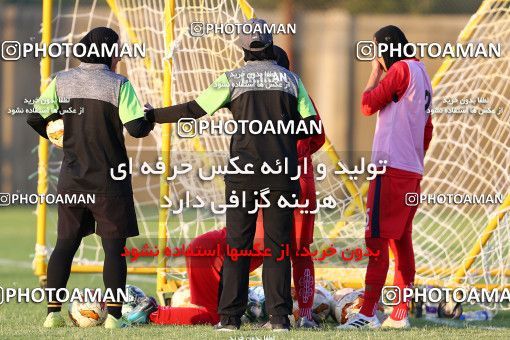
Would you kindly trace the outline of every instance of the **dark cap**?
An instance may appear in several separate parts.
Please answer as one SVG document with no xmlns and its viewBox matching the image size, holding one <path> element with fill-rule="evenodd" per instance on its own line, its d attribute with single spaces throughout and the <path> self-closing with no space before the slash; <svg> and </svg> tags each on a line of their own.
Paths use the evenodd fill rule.
<svg viewBox="0 0 510 340">
<path fill-rule="evenodd" d="M 251 51 L 259 51 L 263 50 L 269 46 L 273 43 L 273 38 L 271 33 L 266 31 L 268 30 L 268 26 L 265 20 L 261 19 L 253 18 L 244 23 L 243 27 L 240 33 L 240 44 L 242 48 Z"/>
<path fill-rule="evenodd" d="M 86 63 L 103 64 L 108 65 L 106 66 L 111 67 L 112 61 L 112 56 L 97 56 L 91 49 L 94 44 L 98 51 L 102 51 L 102 46 L 103 44 L 107 46 L 110 51 L 114 44 L 118 43 L 119 37 L 117 33 L 110 28 L 104 27 L 97 27 L 89 31 L 79 42 L 86 48 L 86 52 L 83 56 L 78 58 L 82 62 Z"/>
</svg>

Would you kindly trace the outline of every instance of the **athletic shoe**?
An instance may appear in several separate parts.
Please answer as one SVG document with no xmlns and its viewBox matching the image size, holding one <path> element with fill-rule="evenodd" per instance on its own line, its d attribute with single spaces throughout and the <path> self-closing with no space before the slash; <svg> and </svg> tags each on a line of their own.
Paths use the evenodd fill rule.
<svg viewBox="0 0 510 340">
<path fill-rule="evenodd" d="M 214 326 L 214 329 L 218 331 L 227 331 L 227 332 L 239 330 L 241 325 L 241 318 L 240 316 L 232 315 L 221 315 L 219 323 Z"/>
<path fill-rule="evenodd" d="M 60 312 L 52 312 L 47 315 L 47 316 L 44 322 L 43 327 L 48 328 L 54 328 L 65 327 L 66 323 Z"/>
<path fill-rule="evenodd" d="M 112 315 L 108 314 L 106 321 L 105 319 L 104 327 L 107 329 L 115 329 L 128 327 L 130 325 L 128 320 L 124 317 L 116 318 Z"/>
<path fill-rule="evenodd" d="M 261 328 L 267 329 L 271 330 L 272 329 L 271 324 L 268 320 L 267 322 L 262 325 Z"/>
<path fill-rule="evenodd" d="M 290 321 L 288 316 L 286 315 L 270 315 L 269 320 L 269 327 L 265 326 L 268 328 L 270 327 L 271 330 L 275 332 L 286 332 L 290 330 Z"/>
<path fill-rule="evenodd" d="M 130 324 L 145 324 L 149 322 L 149 315 L 153 312 L 158 310 L 158 306 L 156 300 L 152 297 L 143 297 L 135 308 L 125 316 L 125 317 Z"/>
<path fill-rule="evenodd" d="M 290 324 L 276 324 L 270 323 L 272 331 L 277 332 L 286 332 L 290 331 Z"/>
<path fill-rule="evenodd" d="M 395 320 L 390 317 L 387 317 L 384 322 L 383 322 L 381 327 L 384 328 L 394 328 L 403 329 L 410 328 L 410 324 L 408 316 L 401 320 Z"/>
<path fill-rule="evenodd" d="M 274 324 L 269 321 L 262 326 L 262 328 L 271 330 L 277 332 L 285 332 L 290 330 L 290 323 L 280 324 L 282 323 L 274 323 Z"/>
<path fill-rule="evenodd" d="M 337 329 L 376 329 L 382 327 L 378 319 L 375 315 L 371 317 L 369 317 L 359 313 L 357 313 L 348 319 L 346 323 L 337 327 Z"/>
<path fill-rule="evenodd" d="M 236 331 L 240 329 L 240 326 L 235 325 L 231 324 L 223 324 L 220 322 L 214 326 L 214 329 L 217 331 L 231 332 Z"/>
<path fill-rule="evenodd" d="M 319 327 L 317 323 L 313 320 L 309 319 L 305 317 L 300 317 L 296 323 L 296 327 L 298 328 L 309 329 L 318 329 Z"/>
</svg>

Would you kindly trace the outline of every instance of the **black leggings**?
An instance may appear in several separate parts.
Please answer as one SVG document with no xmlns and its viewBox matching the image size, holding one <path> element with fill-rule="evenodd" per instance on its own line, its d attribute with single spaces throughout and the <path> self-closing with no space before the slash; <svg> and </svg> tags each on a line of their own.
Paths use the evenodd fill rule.
<svg viewBox="0 0 510 340">
<path fill-rule="evenodd" d="M 54 250 L 49 260 L 47 272 L 47 287 L 57 290 L 66 287 L 70 274 L 73 258 L 81 243 L 81 237 L 76 239 L 58 239 Z M 121 255 L 124 251 L 124 247 L 126 243 L 126 239 L 109 239 L 101 238 L 105 256 L 103 271 L 103 281 L 106 289 L 111 289 L 114 295 L 117 296 L 117 289 L 125 289 L 127 270 L 126 258 Z M 122 303 L 108 303 L 108 312 L 118 319 L 121 315 L 121 311 Z M 59 303 L 54 301 L 48 301 L 48 313 L 53 312 L 60 311 L 61 307 Z"/>
</svg>

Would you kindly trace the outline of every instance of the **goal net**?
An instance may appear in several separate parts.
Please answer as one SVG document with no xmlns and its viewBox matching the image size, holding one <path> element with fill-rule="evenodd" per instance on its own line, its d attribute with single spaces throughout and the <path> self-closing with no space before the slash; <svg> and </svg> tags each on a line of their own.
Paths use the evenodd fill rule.
<svg viewBox="0 0 510 340">
<path fill-rule="evenodd" d="M 433 106 L 434 137 L 426 158 L 426 175 L 422 184 L 422 191 L 427 194 L 498 195 L 507 200 L 502 204 L 424 204 L 419 208 L 414 237 L 417 264 L 424 269 L 419 276 L 480 286 L 493 287 L 509 286 L 510 264 L 510 220 L 509 216 L 510 174 L 510 88 L 509 84 L 510 50 L 507 42 L 510 38 L 510 1 L 485 1 L 473 16 L 459 36 L 459 43 L 501 44 L 501 58 L 466 58 L 446 61 L 433 80 L 434 85 Z M 464 113 L 447 113 L 456 111 L 468 110 Z"/>
<path fill-rule="evenodd" d="M 192 100 L 220 74 L 243 65 L 243 54 L 234 35 L 210 34 L 199 38 L 189 35 L 192 22 L 217 23 L 239 23 L 254 15 L 245 1 L 227 0 L 175 0 L 173 9 L 168 7 L 171 1 L 139 0 L 94 1 L 82 4 L 77 0 L 71 8 L 67 2 L 60 2 L 54 20 L 53 41 L 76 42 L 95 26 L 108 26 L 120 31 L 122 42 L 145 43 L 147 54 L 145 59 L 124 59 L 125 74 L 133 84 L 141 101 L 160 107 L 169 102 L 178 103 Z M 455 60 L 435 84 L 434 109 L 442 108 L 444 97 L 486 97 L 492 107 L 503 107 L 502 114 L 486 116 L 438 114 L 434 116 L 434 139 L 426 158 L 427 170 L 423 185 L 423 193 L 500 193 L 507 196 L 509 187 L 509 140 L 510 136 L 508 79 L 509 59 L 507 42 L 510 34 L 508 15 L 508 1 L 486 1 L 464 30 L 471 30 L 468 41 L 501 42 L 503 58 Z M 193 198 L 199 196 L 207 203 L 224 203 L 224 180 L 201 181 L 194 173 L 179 176 L 168 182 L 168 191 L 159 176 L 138 175 L 137 171 L 143 162 L 153 164 L 161 158 L 169 168 L 182 163 L 191 163 L 194 169 L 224 164 L 228 158 L 229 136 L 201 135 L 195 138 L 180 138 L 174 128 L 167 137 L 168 127 L 157 125 L 151 135 L 143 139 L 125 138 L 134 165 L 133 184 L 140 236 L 129 240 L 131 246 L 140 248 L 147 244 L 151 249 L 163 245 L 176 247 L 207 231 L 225 226 L 224 216 L 215 214 L 208 209 L 190 209 L 178 214 L 160 208 L 161 195 L 166 194 L 174 203 L 186 197 L 186 191 Z M 415 219 L 414 235 L 419 282 L 441 285 L 454 283 L 502 287 L 508 283 L 505 272 L 509 267 L 509 218 L 494 206 L 458 205 L 453 206 L 424 204 Z M 332 244 L 339 250 L 363 245 L 365 214 L 362 197 L 366 192 L 366 186 L 340 176 L 329 176 L 317 182 L 318 200 L 330 195 L 337 201 L 337 208 L 321 210 L 316 218 L 315 247 L 320 250 Z M 317 278 L 338 286 L 359 286 L 363 284 L 364 262 L 357 265 L 330 262 L 318 265 Z M 94 236 L 86 238 L 76 255 L 74 269 L 87 268 L 101 269 L 102 253 L 100 241 Z M 334 169 L 339 157 L 328 143 L 314 158 L 314 163 L 323 163 Z M 61 154 L 51 148 L 49 171 L 50 190 L 55 190 Z M 49 240 L 47 245 L 37 245 L 37 252 L 51 251 L 51 240 L 55 234 L 56 211 L 49 210 L 47 220 Z M 182 259 L 173 258 L 166 263 L 167 275 L 185 278 Z M 158 259 L 130 263 L 130 268 L 158 268 Z M 71 60 L 56 60 L 53 66 L 53 72 L 75 66 Z M 232 116 L 227 110 L 222 110 L 213 116 L 202 119 L 224 120 Z M 496 221 L 487 242 L 483 242 L 484 229 L 492 221 Z M 165 140 L 170 141 L 169 161 L 165 158 L 167 154 Z M 472 266 L 467 262 L 471 255 L 474 260 Z M 460 275 L 459 269 L 466 267 Z"/>
</svg>

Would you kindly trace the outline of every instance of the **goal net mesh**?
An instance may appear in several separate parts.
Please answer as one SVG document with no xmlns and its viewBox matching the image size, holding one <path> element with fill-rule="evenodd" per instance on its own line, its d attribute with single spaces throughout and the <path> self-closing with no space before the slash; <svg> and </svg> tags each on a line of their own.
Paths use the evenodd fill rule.
<svg viewBox="0 0 510 340">
<path fill-rule="evenodd" d="M 425 160 L 426 174 L 422 184 L 422 193 L 431 194 L 493 195 L 498 194 L 505 198 L 510 192 L 510 76 L 510 48 L 506 42 L 510 40 L 510 1 L 485 1 L 478 12 L 473 16 L 459 37 L 459 43 L 501 44 L 501 58 L 464 58 L 454 60 L 452 65 L 443 73 L 435 75 L 441 79 L 434 88 L 433 107 L 437 112 L 433 115 L 434 137 Z M 462 267 L 465 259 L 474 258 L 474 263 L 466 272 L 463 282 L 470 284 L 508 286 L 508 270 L 510 266 L 510 229 L 508 209 L 498 209 L 499 204 L 439 204 L 435 204 L 423 204 L 415 221 L 414 243 L 417 264 L 431 270 L 425 275 L 449 281 L 458 269 Z M 483 244 L 480 237 L 491 219 L 497 221 L 487 243 Z M 483 249 L 473 258 L 470 254 L 471 249 L 478 244 Z M 504 217 L 498 221 L 498 214 L 506 212 Z M 447 113 L 466 110 L 466 113 Z"/>
<path fill-rule="evenodd" d="M 141 101 L 160 108 L 163 104 L 164 60 L 172 60 L 171 94 L 173 103 L 182 103 L 193 99 L 223 72 L 243 65 L 243 54 L 234 35 L 211 34 L 201 37 L 191 37 L 189 29 L 192 22 L 221 23 L 238 23 L 247 19 L 236 0 L 176 0 L 172 18 L 174 31 L 172 44 L 165 45 L 165 0 L 124 0 L 110 1 L 111 8 L 102 1 L 81 3 L 77 0 L 72 7 L 66 2 L 60 2 L 53 24 L 54 41 L 76 42 L 95 26 L 109 26 L 120 32 L 122 42 L 140 42 L 146 45 L 147 58 L 123 59 L 123 72 L 133 84 Z M 501 43 L 502 57 L 498 59 L 457 59 L 434 88 L 434 109 L 446 108 L 443 98 L 488 98 L 486 106 L 474 103 L 474 108 L 503 108 L 502 113 L 483 116 L 472 114 L 435 114 L 434 119 L 434 138 L 426 158 L 427 169 L 422 188 L 423 193 L 452 193 L 475 194 L 496 192 L 506 195 L 510 186 L 510 123 L 508 110 L 510 94 L 508 74 L 509 66 L 508 42 L 510 36 L 509 1 L 492 1 L 478 19 L 470 41 Z M 497 205 L 442 205 L 424 204 L 419 209 L 414 225 L 414 241 L 419 280 L 442 285 L 452 281 L 455 272 L 465 261 L 472 247 L 479 239 L 488 221 L 496 215 Z M 317 183 L 318 199 L 332 194 L 338 203 L 337 208 L 321 210 L 316 218 L 315 242 L 317 249 L 332 243 L 339 250 L 363 245 L 365 212 L 356 208 L 354 197 L 361 194 L 358 186 L 349 189 L 342 177 L 329 175 Z M 160 176 L 145 176 L 137 173 L 142 162 L 155 163 L 161 155 L 162 128 L 157 124 L 151 135 L 143 139 L 134 139 L 125 134 L 128 152 L 133 161 L 133 184 L 140 236 L 129 240 L 131 246 L 157 246 L 160 185 Z M 504 285 L 508 283 L 505 272 L 509 267 L 510 228 L 508 215 L 500 221 L 462 281 L 469 284 Z M 228 160 L 229 136 L 202 135 L 196 138 L 180 138 L 173 127 L 171 138 L 171 166 L 190 162 L 195 169 L 224 163 Z M 189 209 L 180 214 L 169 213 L 166 223 L 167 246 L 178 246 L 209 230 L 221 228 L 225 225 L 224 216 L 214 214 L 208 209 Z M 208 204 L 224 202 L 224 180 L 201 181 L 195 172 L 169 181 L 171 201 L 176 202 L 188 192 L 192 198 L 199 196 Z M 329 264 L 319 265 L 317 278 L 340 285 L 349 282 L 362 283 L 364 265 Z M 75 258 L 76 264 L 100 264 L 102 260 L 101 240 L 94 236 L 86 238 Z M 49 169 L 51 190 L 55 190 L 61 155 L 58 150 L 52 149 Z M 334 169 L 336 160 L 332 153 L 323 150 L 314 157 L 314 163 L 323 163 Z M 54 72 L 77 65 L 73 60 L 54 60 Z M 55 236 L 56 212 L 49 210 L 48 228 L 51 240 Z M 202 119 L 225 120 L 232 116 L 227 110 L 222 110 L 213 116 Z M 184 266 L 182 259 L 173 259 L 167 263 L 171 269 Z M 144 261 L 142 266 L 155 265 L 156 261 Z"/>
</svg>

